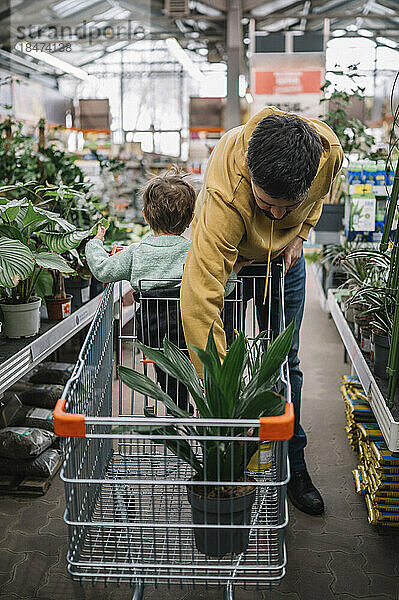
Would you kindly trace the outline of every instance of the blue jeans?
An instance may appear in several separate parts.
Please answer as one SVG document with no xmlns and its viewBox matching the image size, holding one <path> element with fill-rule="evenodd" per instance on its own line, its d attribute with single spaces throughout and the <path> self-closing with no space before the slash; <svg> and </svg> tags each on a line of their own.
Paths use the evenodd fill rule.
<svg viewBox="0 0 399 600">
<path fill-rule="evenodd" d="M 306 465 L 304 457 L 304 449 L 307 443 L 306 435 L 300 423 L 301 394 L 303 378 L 298 355 L 299 343 L 299 334 L 304 310 L 306 274 L 303 252 L 298 263 L 287 272 L 285 279 L 285 299 L 286 321 L 287 326 L 296 316 L 296 323 L 292 345 L 289 355 L 289 363 L 292 394 L 292 400 L 295 412 L 294 437 L 289 441 L 289 457 L 292 471 L 300 471 L 306 469 Z M 244 276 L 259 275 L 253 280 L 245 278 L 243 287 L 244 309 L 248 300 L 254 296 L 258 323 L 261 330 L 267 328 L 267 306 L 263 306 L 263 297 L 265 277 L 258 277 L 265 274 L 265 266 L 250 265 L 243 268 L 240 274 Z M 276 263 L 272 263 L 273 278 L 272 283 L 272 327 L 275 335 L 278 335 L 279 315 L 279 280 L 278 276 L 279 270 Z"/>
</svg>

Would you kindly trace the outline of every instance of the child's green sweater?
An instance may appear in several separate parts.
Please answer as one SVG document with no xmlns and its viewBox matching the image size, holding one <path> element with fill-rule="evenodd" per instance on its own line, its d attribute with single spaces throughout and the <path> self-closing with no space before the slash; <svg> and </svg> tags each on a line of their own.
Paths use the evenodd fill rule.
<svg viewBox="0 0 399 600">
<path fill-rule="evenodd" d="M 106 283 L 125 280 L 130 282 L 134 290 L 139 288 L 139 280 L 155 280 L 143 282 L 142 288 L 149 289 L 164 287 L 173 287 L 181 283 L 167 280 L 181 279 L 183 274 L 183 268 L 191 242 L 182 236 L 163 235 L 157 236 L 149 234 L 138 243 L 133 243 L 124 250 L 111 256 L 105 251 L 101 240 L 95 239 L 90 240 L 86 246 L 86 254 L 87 262 L 91 272 L 98 280 Z M 226 287 L 226 294 L 230 293 L 234 287 L 233 283 L 229 281 Z M 236 279 L 234 270 L 231 275 L 231 279 Z"/>
</svg>

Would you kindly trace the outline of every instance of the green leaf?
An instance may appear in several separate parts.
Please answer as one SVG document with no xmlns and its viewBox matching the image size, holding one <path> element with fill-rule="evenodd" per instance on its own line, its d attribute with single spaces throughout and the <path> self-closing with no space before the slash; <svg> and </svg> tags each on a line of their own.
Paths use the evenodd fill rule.
<svg viewBox="0 0 399 600">
<path fill-rule="evenodd" d="M 13 239 L 17 239 L 21 241 L 23 241 L 23 237 L 21 232 L 18 227 L 16 227 L 12 225 L 4 224 L 0 224 L 0 235 L 3 236 Z"/>
<path fill-rule="evenodd" d="M 17 216 L 22 206 L 27 206 L 27 202 L 26 198 L 16 200 L 6 200 L 6 203 L 1 202 L 0 207 L 0 214 L 3 220 L 7 223 L 11 223 Z"/>
<path fill-rule="evenodd" d="M 213 331 L 214 323 L 212 323 L 211 327 L 208 334 L 208 338 L 206 348 L 206 352 L 207 352 L 214 357 L 217 366 L 220 367 L 221 363 L 219 355 L 214 339 Z"/>
<path fill-rule="evenodd" d="M 35 253 L 33 254 L 36 264 L 41 267 L 45 269 L 57 270 L 62 273 L 67 274 L 74 273 L 75 271 L 68 264 L 64 257 L 54 253 L 48 252 L 41 252 L 39 253 Z"/>
<path fill-rule="evenodd" d="M 45 270 L 42 270 L 39 275 L 36 281 L 35 286 L 35 294 L 44 300 L 47 296 L 51 296 L 53 292 L 53 279 L 51 273 Z"/>
<path fill-rule="evenodd" d="M 65 233 L 43 231 L 39 232 L 39 236 L 46 245 L 50 251 L 60 254 L 74 249 L 78 247 L 82 241 L 91 235 L 91 230 L 84 231 L 73 231 Z"/>
<path fill-rule="evenodd" d="M 285 401 L 283 397 L 271 391 L 263 389 L 254 394 L 235 416 L 236 418 L 247 419 L 257 419 L 263 416 L 278 416 L 282 414 L 285 403 Z"/>
<path fill-rule="evenodd" d="M 155 382 L 145 375 L 126 367 L 118 366 L 118 371 L 119 377 L 129 388 L 153 399 L 162 402 L 169 412 L 174 416 L 178 418 L 185 418 L 190 415 L 186 412 L 179 408 L 173 401 Z"/>
<path fill-rule="evenodd" d="M 241 332 L 236 338 L 227 353 L 224 361 L 220 369 L 219 374 L 218 382 L 227 402 L 226 411 L 227 418 L 231 418 L 233 414 L 237 396 L 240 389 L 241 380 L 245 366 L 245 359 L 246 351 L 244 334 Z"/>
<path fill-rule="evenodd" d="M 240 398 L 240 403 L 243 405 L 259 390 L 260 386 L 266 384 L 266 389 L 270 389 L 278 379 L 281 365 L 288 354 L 292 344 L 292 339 L 295 326 L 295 317 L 290 324 L 270 345 L 266 353 L 264 352 L 260 365 L 252 375 L 253 375 Z"/>
<path fill-rule="evenodd" d="M 165 337 L 163 343 L 165 357 L 170 360 L 171 370 L 170 374 L 184 384 L 194 400 L 197 408 L 201 417 L 210 417 L 210 412 L 204 398 L 203 391 L 200 380 L 193 365 L 187 356 L 176 346 Z"/>
<path fill-rule="evenodd" d="M 190 346 L 199 357 L 203 365 L 203 376 L 205 395 L 212 418 L 223 418 L 227 416 L 228 404 L 219 383 L 220 366 L 220 361 L 216 360 L 215 355 L 194 346 Z"/>
<path fill-rule="evenodd" d="M 28 209 L 25 216 L 23 220 L 23 226 L 26 227 L 40 222 L 44 222 L 49 221 L 58 225 L 67 232 L 72 232 L 76 229 L 75 226 L 70 223 L 66 220 L 62 218 L 58 214 L 41 208 L 33 205 L 29 201 Z"/>
<path fill-rule="evenodd" d="M 259 373 L 259 383 L 261 384 L 274 375 L 277 369 L 278 371 L 281 365 L 288 354 L 291 348 L 296 319 L 294 318 L 285 330 L 279 334 L 279 335 L 270 345 L 262 360 Z"/>
<path fill-rule="evenodd" d="M 32 253 L 29 248 L 18 240 L 0 237 L 0 287 L 12 288 L 16 286 L 19 281 L 27 279 L 32 274 L 34 267 L 34 259 Z"/>
</svg>

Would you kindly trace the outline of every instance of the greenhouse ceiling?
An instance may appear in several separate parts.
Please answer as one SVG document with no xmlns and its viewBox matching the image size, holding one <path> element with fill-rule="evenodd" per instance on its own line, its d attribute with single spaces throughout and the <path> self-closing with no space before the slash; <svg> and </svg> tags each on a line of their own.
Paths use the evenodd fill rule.
<svg viewBox="0 0 399 600">
<path fill-rule="evenodd" d="M 45 44 L 65 44 L 65 52 L 56 54 L 77 67 L 82 67 L 120 49 L 131 47 L 138 40 L 160 40 L 172 37 L 178 39 L 182 46 L 207 57 L 209 62 L 219 62 L 225 58 L 226 48 L 226 17 L 229 9 L 242 1 L 243 40 L 248 44 L 248 26 L 252 18 L 257 32 L 264 36 L 274 33 L 291 31 L 295 35 L 302 35 L 306 32 L 323 32 L 327 17 L 331 35 L 360 35 L 386 41 L 388 46 L 399 48 L 399 9 L 397 0 L 271 0 L 132 0 L 13 0 L 10 7 L 4 9 L 4 2 L 0 3 L 0 58 L 0 64 L 8 50 L 12 52 L 21 71 L 37 70 L 39 61 L 22 46 L 22 42 Z M 44 73 L 53 74 L 60 73 L 53 67 L 39 65 Z M 46 46 L 38 46 L 39 50 L 46 50 Z"/>
</svg>

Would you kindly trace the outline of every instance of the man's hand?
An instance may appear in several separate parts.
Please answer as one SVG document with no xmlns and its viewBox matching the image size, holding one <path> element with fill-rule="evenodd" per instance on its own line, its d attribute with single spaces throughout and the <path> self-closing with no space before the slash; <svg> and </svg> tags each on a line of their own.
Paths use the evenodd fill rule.
<svg viewBox="0 0 399 600">
<path fill-rule="evenodd" d="M 94 238 L 94 239 L 98 239 L 103 242 L 104 240 L 105 235 L 106 231 L 106 228 L 100 225 L 98 225 L 97 233 Z"/>
<path fill-rule="evenodd" d="M 296 265 L 301 255 L 303 246 L 303 239 L 297 235 L 288 245 L 284 250 L 285 260 L 285 275 L 287 271 Z"/>
<path fill-rule="evenodd" d="M 243 267 L 252 264 L 253 261 L 254 263 L 254 259 L 246 260 L 248 259 L 240 259 L 238 260 L 237 260 L 233 267 L 233 269 L 236 274 L 238 274 Z"/>
</svg>

